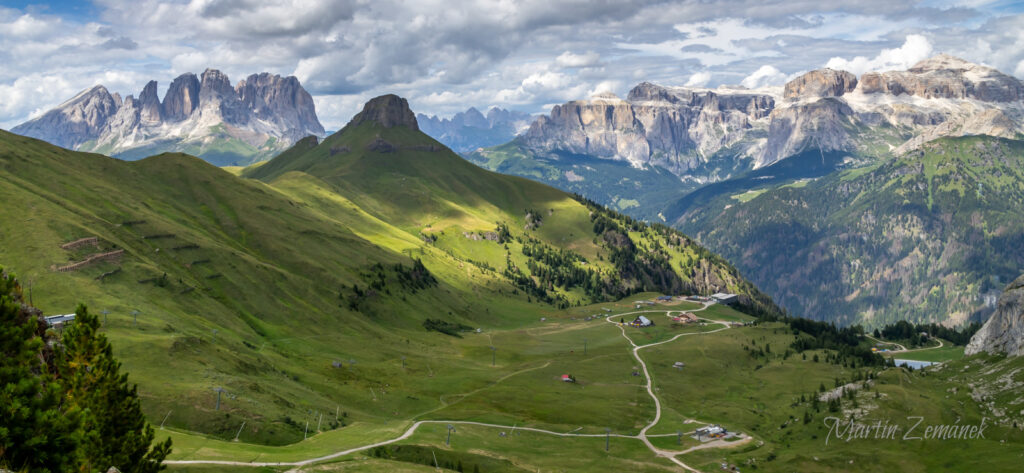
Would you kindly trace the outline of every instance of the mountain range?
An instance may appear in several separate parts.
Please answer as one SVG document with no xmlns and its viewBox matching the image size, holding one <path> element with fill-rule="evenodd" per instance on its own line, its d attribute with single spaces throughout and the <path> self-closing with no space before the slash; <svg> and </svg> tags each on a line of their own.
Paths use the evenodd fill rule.
<svg viewBox="0 0 1024 473">
<path fill-rule="evenodd" d="M 137 98 L 131 94 L 122 99 L 118 93 L 111 94 L 105 86 L 98 85 L 84 91 L 50 111 L 11 130 L 15 133 L 41 139 L 69 149 L 96 152 L 129 160 L 169 151 L 179 151 L 199 156 L 216 165 L 240 165 L 267 159 L 308 135 L 324 136 L 324 129 L 318 120 L 312 98 L 295 77 L 283 77 L 267 73 L 253 74 L 233 86 L 227 75 L 208 68 L 200 76 L 190 73 L 183 74 L 172 81 L 161 102 L 158 96 L 156 80 L 148 82 Z"/>
<path fill-rule="evenodd" d="M 516 174 L 542 176 L 544 181 L 574 191 L 588 188 L 587 179 L 598 180 L 595 191 L 582 193 L 623 210 L 632 206 L 646 218 L 656 218 L 670 189 L 656 172 L 651 176 L 638 175 L 612 186 L 589 170 L 602 161 L 617 161 L 638 169 L 668 171 L 682 182 L 675 186 L 678 194 L 770 165 L 807 150 L 838 151 L 844 154 L 838 164 L 847 165 L 896 156 L 938 137 L 982 134 L 1008 138 L 1024 137 L 1024 85 L 1018 79 L 990 68 L 944 54 L 922 61 L 905 71 L 867 73 L 858 79 L 853 73 L 828 69 L 810 71 L 779 87 L 752 89 L 725 86 L 714 89 L 638 84 L 624 100 L 608 93 L 554 107 L 550 115 L 536 120 L 527 132 L 509 144 L 480 151 L 469 158 L 487 167 L 519 170 Z"/>
<path fill-rule="evenodd" d="M 471 152 L 480 148 L 494 146 L 508 142 L 528 128 L 535 117 L 522 112 L 507 110 L 495 107 L 490 108 L 485 115 L 472 106 L 464 112 L 457 113 L 450 118 L 442 118 L 420 114 L 416 117 L 420 127 L 423 131 L 455 151 L 461 153 Z"/>
</svg>

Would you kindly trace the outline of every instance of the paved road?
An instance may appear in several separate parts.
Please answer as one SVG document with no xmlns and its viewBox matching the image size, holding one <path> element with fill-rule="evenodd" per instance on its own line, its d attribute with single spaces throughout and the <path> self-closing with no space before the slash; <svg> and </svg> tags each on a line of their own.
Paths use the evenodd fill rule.
<svg viewBox="0 0 1024 473">
<path fill-rule="evenodd" d="M 487 427 L 528 431 L 563 437 L 605 437 L 605 434 L 578 434 L 566 432 L 558 432 L 542 429 L 465 421 L 437 420 L 424 420 L 416 422 L 401 435 L 392 439 L 348 449 L 322 456 L 294 462 L 251 462 L 216 460 L 168 460 L 163 463 L 170 465 L 200 465 L 251 466 L 282 466 L 301 467 L 337 458 L 406 440 L 412 436 L 420 426 L 427 424 L 473 425 Z M 660 401 L 653 391 L 653 382 L 646 364 L 639 354 L 639 350 L 675 341 L 684 336 L 707 334 L 729 329 L 729 322 L 705 319 L 712 323 L 724 325 L 722 328 L 711 331 L 679 334 L 667 340 L 644 345 L 637 345 L 626 333 L 625 327 L 619 326 L 623 336 L 632 346 L 633 355 L 641 365 L 646 379 L 646 390 L 655 403 L 656 410 L 654 419 L 642 429 L 638 435 L 633 436 L 617 434 L 607 434 L 615 437 L 641 440 L 655 455 L 666 458 L 687 471 L 699 472 L 680 460 L 675 456 L 698 449 L 740 445 L 749 441 L 751 437 L 745 436 L 741 441 L 719 444 L 713 442 L 681 451 L 671 451 L 658 448 L 650 442 L 647 432 L 660 421 L 662 409 Z M 667 318 L 671 312 L 681 312 L 676 310 L 642 310 L 605 317 L 605 322 L 614 323 L 610 318 L 644 313 L 656 313 L 665 314 Z M 702 311 L 715 303 L 705 303 L 702 308 L 689 311 L 694 312 Z M 538 368 L 531 368 L 522 371 L 527 371 Z"/>
</svg>

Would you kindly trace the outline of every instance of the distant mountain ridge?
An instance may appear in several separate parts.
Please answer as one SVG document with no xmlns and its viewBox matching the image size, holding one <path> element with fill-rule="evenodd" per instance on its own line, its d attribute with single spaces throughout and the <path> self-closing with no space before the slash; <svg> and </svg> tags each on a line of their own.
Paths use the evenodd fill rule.
<svg viewBox="0 0 1024 473">
<path fill-rule="evenodd" d="M 479 148 L 499 145 L 507 142 L 528 129 L 535 117 L 526 113 L 493 107 L 489 109 L 485 115 L 473 106 L 464 112 L 460 112 L 449 118 L 417 114 L 416 118 L 424 132 L 456 151 L 462 153 L 473 151 Z"/>
<path fill-rule="evenodd" d="M 810 71 L 782 86 L 759 89 L 731 88 L 706 89 L 662 86 L 644 82 L 633 88 L 625 100 L 608 93 L 554 107 L 550 115 L 536 120 L 522 138 L 526 147 L 539 153 L 560 150 L 607 159 L 625 160 L 637 167 L 661 166 L 684 178 L 715 180 L 719 176 L 698 168 L 724 160 L 727 169 L 737 160 L 747 169 L 761 168 L 807 149 L 895 155 L 938 137 L 983 134 L 1013 139 L 1024 132 L 1024 82 L 996 70 L 944 54 L 920 62 L 906 71 L 867 73 L 859 80 L 850 72 L 825 69 Z"/>
<path fill-rule="evenodd" d="M 313 99 L 296 78 L 263 73 L 250 75 L 233 86 L 228 76 L 215 69 L 208 69 L 198 76 L 192 73 L 183 74 L 173 80 L 162 101 L 158 97 L 156 80 L 148 82 L 137 98 L 132 95 L 123 98 L 100 84 L 88 89 L 39 117 L 15 127 L 11 132 L 44 140 L 69 149 L 98 152 L 127 159 L 136 159 L 161 152 L 180 151 L 196 155 L 218 165 L 245 164 L 268 158 L 308 135 L 323 136 L 325 132 L 316 115 Z"/>
<path fill-rule="evenodd" d="M 841 168 L 899 156 L 937 138 L 976 135 L 1018 139 L 1024 136 L 1024 82 L 991 68 L 944 54 L 921 61 L 905 71 L 873 72 L 860 76 L 827 68 L 809 71 L 781 86 L 750 89 L 739 86 L 722 86 L 715 89 L 667 86 L 644 82 L 635 86 L 624 99 L 607 92 L 553 107 L 549 115 L 538 118 L 525 133 L 506 144 L 466 154 L 468 158 L 486 168 L 540 180 L 646 219 L 671 218 L 660 211 L 687 193 L 711 183 L 733 179 L 793 157 L 819 152 L 837 156 Z M 667 173 L 677 181 L 671 185 L 664 178 Z M 809 176 L 799 171 L 800 178 L 819 177 L 826 173 Z M 836 166 L 817 166 L 823 171 Z"/>
</svg>

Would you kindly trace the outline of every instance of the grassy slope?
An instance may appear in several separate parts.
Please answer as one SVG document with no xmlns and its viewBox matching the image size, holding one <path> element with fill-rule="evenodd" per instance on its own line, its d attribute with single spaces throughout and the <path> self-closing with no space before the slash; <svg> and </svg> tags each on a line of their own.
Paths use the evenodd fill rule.
<svg viewBox="0 0 1024 473">
<path fill-rule="evenodd" d="M 507 252 L 496 242 L 464 238 L 463 231 L 494 230 L 497 221 L 506 221 L 513 235 L 526 236 L 524 209 L 546 210 L 543 225 L 527 234 L 552 246 L 572 249 L 607 271 L 606 250 L 595 242 L 588 208 L 563 193 L 539 184 L 482 171 L 446 150 L 405 152 L 370 156 L 325 156 L 340 140 L 358 150 L 378 132 L 357 129 L 300 155 L 313 167 L 276 174 L 269 184 L 241 178 L 186 155 L 168 154 L 133 162 L 68 151 L 0 132 L 0 222 L 0 261 L 32 287 L 33 302 L 49 314 L 71 312 L 78 301 L 111 313 L 105 327 L 143 397 L 145 410 L 155 423 L 231 439 L 245 421 L 240 437 L 247 442 L 283 444 L 301 439 L 306 421 L 324 411 L 343 410 L 347 424 L 381 425 L 441 407 L 439 396 L 475 390 L 528 365 L 515 360 L 491 370 L 486 346 L 475 343 L 453 344 L 453 338 L 422 329 L 424 318 L 440 318 L 487 329 L 529 326 L 552 312 L 552 307 L 531 302 L 501 275 Z M 387 291 L 369 299 L 359 312 L 350 310 L 341 297 L 354 283 L 366 287 L 372 264 L 412 266 L 411 256 L 422 259 L 440 285 L 416 292 L 401 287 L 389 271 Z M 55 273 L 49 267 L 121 247 L 127 252 L 120 264 L 102 263 L 71 273 Z M 704 261 L 694 247 L 685 245 L 668 250 L 680 271 Z M 405 130 L 388 130 L 385 137 L 404 146 L 435 145 L 428 137 Z M 98 236 L 102 247 L 65 251 L 59 244 L 87 236 Z M 733 269 L 711 262 L 735 290 L 750 288 Z M 648 229 L 633 236 L 646 247 L 663 237 Z M 525 268 L 520 242 L 512 241 L 507 254 Z M 215 411 L 215 386 L 227 389 L 220 412 Z M 585 301 L 583 293 L 553 288 L 573 301 Z M 380 387 L 388 385 L 406 395 L 380 396 Z M 438 236 L 434 245 L 423 242 L 421 232 Z M 277 159 L 255 170 L 275 170 Z M 539 415 L 530 421 L 553 421 Z"/>
</svg>

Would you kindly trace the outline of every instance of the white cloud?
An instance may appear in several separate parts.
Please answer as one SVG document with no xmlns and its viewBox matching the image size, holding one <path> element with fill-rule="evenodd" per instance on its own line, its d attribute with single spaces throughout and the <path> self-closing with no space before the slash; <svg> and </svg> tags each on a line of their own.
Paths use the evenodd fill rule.
<svg viewBox="0 0 1024 473">
<path fill-rule="evenodd" d="M 567 51 L 559 55 L 555 60 L 555 64 L 564 68 L 572 68 L 589 67 L 597 65 L 600 63 L 600 55 L 597 53 L 592 51 L 582 54 L 575 54 Z"/>
<path fill-rule="evenodd" d="M 965 11 L 942 12 L 912 4 L 884 0 L 763 3 L 756 0 L 737 0 L 729 3 L 565 0 L 472 0 L 453 8 L 444 0 L 92 0 L 99 16 L 82 19 L 0 6 L 0 124 L 8 127 L 61 102 L 98 82 L 123 95 L 139 92 L 147 80 L 158 80 L 163 88 L 178 74 L 219 68 L 235 81 L 256 71 L 296 75 L 314 96 L 321 120 L 329 129 L 343 125 L 366 99 L 386 92 L 405 95 L 418 113 L 446 114 L 488 104 L 534 111 L 548 104 L 583 98 L 605 89 L 621 93 L 640 81 L 707 87 L 743 81 L 754 86 L 785 80 L 783 75 L 818 67 L 841 51 L 847 68 L 909 63 L 921 54 L 914 42 L 898 45 L 908 31 L 930 40 L 933 48 L 1024 76 L 1024 17 Z M 752 65 L 773 67 L 751 74 Z"/>
<path fill-rule="evenodd" d="M 858 56 L 848 60 L 841 57 L 833 57 L 826 63 L 826 67 L 839 70 L 846 70 L 859 76 L 865 72 L 895 70 L 905 70 L 918 62 L 931 56 L 933 52 L 932 44 L 926 37 L 918 34 L 907 35 L 903 45 L 897 48 L 884 49 L 876 56 L 870 59 L 864 56 Z"/>
<path fill-rule="evenodd" d="M 770 65 L 763 65 L 757 70 L 742 80 L 740 85 L 752 89 L 773 85 L 779 85 L 785 82 L 788 77 L 775 67 Z"/>
<path fill-rule="evenodd" d="M 685 84 L 686 86 L 693 87 L 702 87 L 706 86 L 711 79 L 712 76 L 710 72 L 706 71 L 701 71 L 691 75 Z"/>
</svg>

